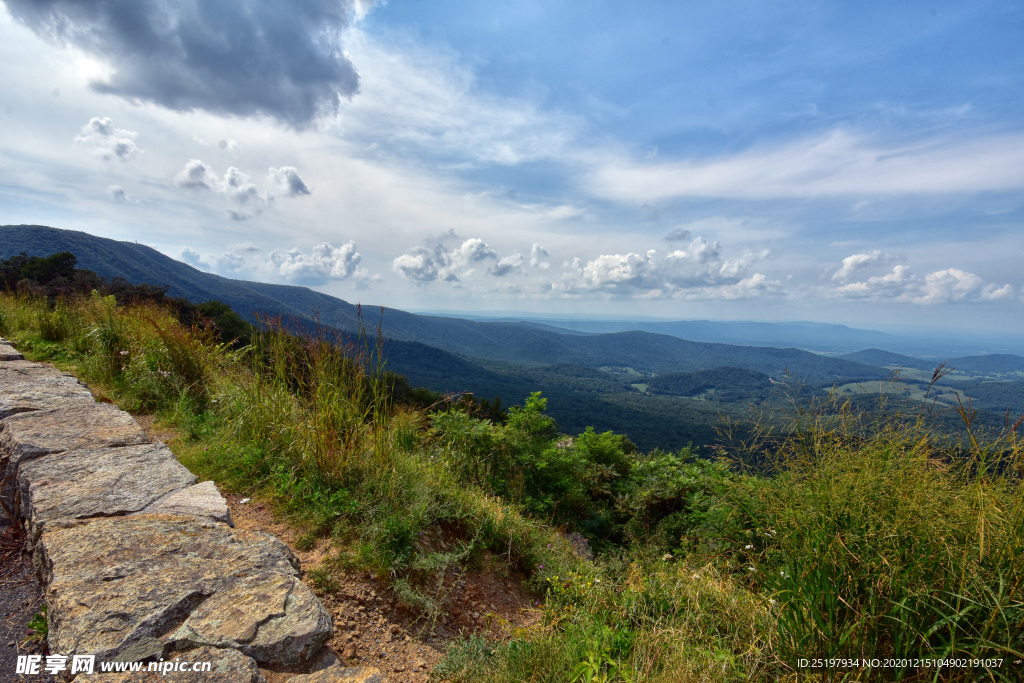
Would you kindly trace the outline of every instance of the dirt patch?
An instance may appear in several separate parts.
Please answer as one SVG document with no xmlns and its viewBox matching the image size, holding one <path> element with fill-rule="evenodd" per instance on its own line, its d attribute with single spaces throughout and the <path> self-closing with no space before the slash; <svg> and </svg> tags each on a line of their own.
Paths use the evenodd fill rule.
<svg viewBox="0 0 1024 683">
<path fill-rule="evenodd" d="M 443 611 L 436 620 L 429 620 L 368 573 L 339 570 L 328 562 L 334 553 L 329 541 L 321 540 L 311 549 L 303 551 L 295 549 L 296 531 L 276 519 L 268 503 L 227 494 L 232 517 L 237 527 L 271 533 L 285 542 L 302 562 L 303 578 L 308 580 L 309 573 L 329 566 L 333 585 L 326 591 L 314 581 L 311 585 L 334 619 L 335 633 L 328 645 L 346 664 L 377 667 L 391 682 L 427 683 L 430 669 L 440 661 L 449 644 L 473 633 L 498 641 L 510 638 L 515 629 L 527 627 L 537 622 L 541 616 L 535 598 L 521 589 L 518 578 L 486 570 L 464 573 L 451 572 L 444 577 L 441 590 Z M 266 671 L 269 683 L 279 683 L 289 676 Z"/>
<path fill-rule="evenodd" d="M 176 437 L 176 433 L 174 429 L 166 426 L 158 426 L 156 416 L 152 415 L 133 415 L 134 419 L 144 431 L 147 437 L 152 441 L 159 441 L 166 444 L 172 439 Z"/>
<path fill-rule="evenodd" d="M 18 655 L 45 654 L 42 645 L 24 642 L 29 633 L 27 626 L 30 619 L 40 611 L 42 601 L 41 588 L 33 570 L 30 556 L 24 552 L 23 536 L 3 519 L 0 523 L 0 683 L 29 680 L 50 682 L 58 680 L 48 675 L 33 675 L 26 678 L 15 673 Z"/>
</svg>

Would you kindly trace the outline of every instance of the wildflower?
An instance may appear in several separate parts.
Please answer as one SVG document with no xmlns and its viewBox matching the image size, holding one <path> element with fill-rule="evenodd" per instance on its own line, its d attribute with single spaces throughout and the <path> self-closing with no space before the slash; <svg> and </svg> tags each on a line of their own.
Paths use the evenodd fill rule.
<svg viewBox="0 0 1024 683">
<path fill-rule="evenodd" d="M 750 549 L 753 547 L 751 544 L 749 544 L 745 546 L 745 549 L 749 550 Z"/>
<path fill-rule="evenodd" d="M 539 566 L 539 570 L 543 570 L 544 566 L 545 565 L 541 564 Z"/>
<path fill-rule="evenodd" d="M 749 566 L 748 569 L 748 571 L 752 572 L 756 572 L 756 570 L 754 566 Z"/>
<path fill-rule="evenodd" d="M 128 353 L 128 351 L 127 350 L 123 350 L 119 352 L 121 356 L 122 355 L 127 355 Z"/>
</svg>

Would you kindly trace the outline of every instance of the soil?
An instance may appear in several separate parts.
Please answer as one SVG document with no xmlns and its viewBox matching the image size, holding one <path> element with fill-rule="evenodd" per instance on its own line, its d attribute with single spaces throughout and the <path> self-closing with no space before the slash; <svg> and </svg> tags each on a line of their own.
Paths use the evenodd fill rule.
<svg viewBox="0 0 1024 683">
<path fill-rule="evenodd" d="M 295 548 L 296 531 L 278 520 L 267 503 L 226 493 L 233 520 L 238 528 L 257 530 L 273 534 L 287 544 L 301 561 L 305 580 L 313 570 L 327 569 L 334 580 L 330 591 L 311 585 L 334 619 L 335 633 L 328 645 L 346 665 L 376 667 L 393 683 L 424 683 L 429 680 L 429 670 L 441 660 L 448 645 L 471 634 L 482 635 L 493 641 L 509 639 L 515 629 L 529 627 L 540 619 L 535 597 L 522 590 L 519 577 L 501 576 L 498 572 L 485 570 L 445 576 L 443 592 L 448 596 L 442 606 L 444 611 L 436 620 L 428 621 L 369 573 L 340 570 L 330 562 L 333 552 L 329 540 L 322 539 L 309 551 Z M 269 683 L 280 683 L 290 678 L 290 673 L 265 671 Z"/>
<path fill-rule="evenodd" d="M 0 683 L 30 680 L 51 682 L 58 680 L 48 675 L 34 675 L 27 677 L 15 674 L 18 655 L 35 654 L 45 654 L 42 645 L 25 641 L 29 633 L 27 625 L 32 616 L 39 612 L 42 601 L 41 589 L 32 567 L 31 558 L 24 550 L 24 537 L 16 527 L 12 527 L 4 516 L 0 513 Z"/>
</svg>

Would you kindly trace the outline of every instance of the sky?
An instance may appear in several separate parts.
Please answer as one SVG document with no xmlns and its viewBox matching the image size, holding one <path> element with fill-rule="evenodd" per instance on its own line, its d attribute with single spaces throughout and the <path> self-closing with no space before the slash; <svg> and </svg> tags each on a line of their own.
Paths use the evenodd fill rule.
<svg viewBox="0 0 1024 683">
<path fill-rule="evenodd" d="M 879 2 L 724 0 L 703 3 L 505 0 L 499 2 L 388 0 L 3 0 L 0 22 L 0 224 L 44 224 L 144 244 L 208 272 L 235 278 L 304 285 L 350 301 L 414 310 L 679 319 L 810 320 L 881 329 L 910 327 L 1024 333 L 1024 5 L 1018 2 Z"/>
</svg>

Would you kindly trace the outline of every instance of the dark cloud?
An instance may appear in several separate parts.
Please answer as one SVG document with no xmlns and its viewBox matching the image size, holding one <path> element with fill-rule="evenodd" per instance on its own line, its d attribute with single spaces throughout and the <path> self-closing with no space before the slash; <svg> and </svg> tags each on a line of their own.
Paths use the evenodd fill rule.
<svg viewBox="0 0 1024 683">
<path fill-rule="evenodd" d="M 356 6 L 354 0 L 131 0 L 5 0 L 11 15 L 44 38 L 76 47 L 109 62 L 115 71 L 108 81 L 90 83 L 93 89 L 133 100 L 147 100 L 175 110 L 201 109 L 216 113 L 244 116 L 266 114 L 300 129 L 309 125 L 319 113 L 336 113 L 340 97 L 350 97 L 358 91 L 359 75 L 340 45 L 340 32 L 347 26 Z"/>
</svg>

